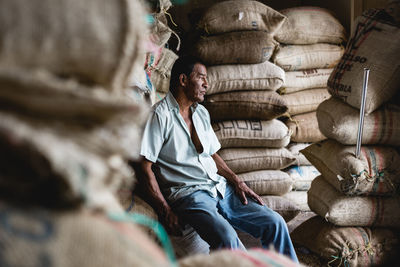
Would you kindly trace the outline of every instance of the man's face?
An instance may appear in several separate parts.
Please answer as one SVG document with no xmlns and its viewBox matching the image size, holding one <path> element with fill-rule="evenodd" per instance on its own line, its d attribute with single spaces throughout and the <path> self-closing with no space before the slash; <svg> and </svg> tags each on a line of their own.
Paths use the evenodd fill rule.
<svg viewBox="0 0 400 267">
<path fill-rule="evenodd" d="M 204 96 L 208 88 L 207 75 L 206 67 L 203 65 L 199 63 L 195 64 L 192 72 L 188 78 L 188 80 L 186 88 L 185 93 L 188 99 L 194 102 L 200 102 L 204 101 Z"/>
</svg>

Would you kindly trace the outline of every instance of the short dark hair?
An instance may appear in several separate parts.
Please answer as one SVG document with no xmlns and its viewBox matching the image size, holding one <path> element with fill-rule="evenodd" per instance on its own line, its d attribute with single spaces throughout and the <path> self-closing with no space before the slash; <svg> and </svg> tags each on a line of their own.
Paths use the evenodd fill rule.
<svg viewBox="0 0 400 267">
<path fill-rule="evenodd" d="M 202 62 L 203 61 L 195 56 L 189 55 L 183 55 L 177 59 L 174 64 L 171 71 L 170 82 L 170 91 L 173 92 L 178 85 L 179 83 L 179 77 L 181 74 L 185 74 L 188 78 L 189 77 L 193 70 L 195 64 L 199 64 L 206 65 Z"/>
</svg>

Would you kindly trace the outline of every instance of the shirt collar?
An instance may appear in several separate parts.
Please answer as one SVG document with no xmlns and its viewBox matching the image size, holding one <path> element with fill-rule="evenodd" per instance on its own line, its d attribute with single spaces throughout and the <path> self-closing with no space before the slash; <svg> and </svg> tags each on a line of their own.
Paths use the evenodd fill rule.
<svg viewBox="0 0 400 267">
<path fill-rule="evenodd" d="M 179 105 L 171 92 L 169 91 L 166 96 L 166 99 L 169 110 L 175 109 L 179 110 Z M 198 103 L 194 103 L 191 107 L 193 114 L 196 109 L 198 105 Z"/>
</svg>

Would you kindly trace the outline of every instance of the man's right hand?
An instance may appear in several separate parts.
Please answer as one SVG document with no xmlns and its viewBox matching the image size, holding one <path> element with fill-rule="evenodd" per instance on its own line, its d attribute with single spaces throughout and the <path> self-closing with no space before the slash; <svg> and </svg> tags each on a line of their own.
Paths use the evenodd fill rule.
<svg viewBox="0 0 400 267">
<path fill-rule="evenodd" d="M 175 214 L 171 209 L 172 208 L 166 208 L 160 213 L 159 214 L 161 221 L 161 222 L 164 226 L 169 234 L 175 235 L 178 236 L 182 235 L 182 229 L 179 223 L 178 217 Z"/>
</svg>

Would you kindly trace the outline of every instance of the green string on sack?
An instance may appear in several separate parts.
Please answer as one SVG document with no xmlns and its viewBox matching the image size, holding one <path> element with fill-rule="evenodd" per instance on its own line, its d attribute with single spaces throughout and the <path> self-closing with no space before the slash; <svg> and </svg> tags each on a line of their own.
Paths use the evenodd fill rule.
<svg viewBox="0 0 400 267">
<path fill-rule="evenodd" d="M 109 218 L 115 221 L 126 222 L 131 222 L 146 226 L 150 228 L 157 236 L 172 265 L 174 267 L 178 266 L 175 256 L 174 250 L 171 243 L 167 233 L 163 227 L 160 223 L 142 214 L 134 213 L 135 214 L 121 213 L 108 213 Z"/>
</svg>

